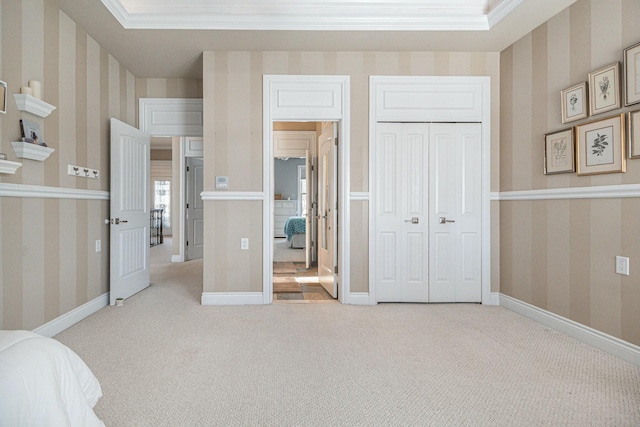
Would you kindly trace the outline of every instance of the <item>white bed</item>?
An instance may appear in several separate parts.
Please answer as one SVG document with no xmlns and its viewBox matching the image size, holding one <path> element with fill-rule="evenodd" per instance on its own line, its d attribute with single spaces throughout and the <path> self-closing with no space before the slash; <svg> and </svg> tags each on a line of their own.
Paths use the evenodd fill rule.
<svg viewBox="0 0 640 427">
<path fill-rule="evenodd" d="M 27 331 L 0 331 L 0 427 L 35 426 L 104 426 L 103 422 L 93 413 L 93 408 L 103 394 L 99 383 L 91 371 L 78 355 L 58 341 Z"/>
</svg>

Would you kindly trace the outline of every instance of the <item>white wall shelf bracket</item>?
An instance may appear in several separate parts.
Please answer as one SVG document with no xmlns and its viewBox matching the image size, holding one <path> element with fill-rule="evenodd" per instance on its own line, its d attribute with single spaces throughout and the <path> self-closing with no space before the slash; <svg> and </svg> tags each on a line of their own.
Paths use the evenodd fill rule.
<svg viewBox="0 0 640 427">
<path fill-rule="evenodd" d="M 22 163 L 5 160 L 0 160 L 0 173 L 13 174 L 15 174 L 18 168 L 22 166 Z"/>
<path fill-rule="evenodd" d="M 20 158 L 24 158 L 39 161 L 43 161 L 47 159 L 55 150 L 55 149 L 31 143 L 25 142 L 15 141 L 17 142 L 11 142 L 15 155 Z"/>
<path fill-rule="evenodd" d="M 30 95 L 22 94 L 14 94 L 15 101 L 19 110 L 27 112 L 43 118 L 45 118 L 50 115 L 52 111 L 56 109 L 56 107 Z"/>
</svg>

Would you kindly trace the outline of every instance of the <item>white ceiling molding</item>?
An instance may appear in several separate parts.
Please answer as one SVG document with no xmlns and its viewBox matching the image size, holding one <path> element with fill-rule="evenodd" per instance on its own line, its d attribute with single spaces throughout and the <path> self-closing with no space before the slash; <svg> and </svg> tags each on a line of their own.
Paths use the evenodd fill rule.
<svg viewBox="0 0 640 427">
<path fill-rule="evenodd" d="M 259 0 L 219 0 L 215 2 L 199 0 L 165 1 L 158 0 L 102 0 L 102 2 L 125 29 L 252 30 L 343 31 L 450 31 L 489 30 L 525 0 L 418 0 L 378 1 L 346 0 L 327 2 L 315 0 L 286 0 L 266 2 Z"/>
</svg>

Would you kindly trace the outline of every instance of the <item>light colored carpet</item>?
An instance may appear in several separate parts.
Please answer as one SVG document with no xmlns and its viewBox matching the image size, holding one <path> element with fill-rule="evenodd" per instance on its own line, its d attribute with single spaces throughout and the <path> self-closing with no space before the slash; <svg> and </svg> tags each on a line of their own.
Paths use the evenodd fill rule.
<svg viewBox="0 0 640 427">
<path fill-rule="evenodd" d="M 288 247 L 286 243 L 286 239 L 282 238 L 275 238 L 274 241 L 274 262 L 305 262 L 306 258 L 306 254 L 304 249 L 292 248 Z"/>
<path fill-rule="evenodd" d="M 468 305 L 383 304 L 371 307 L 330 304 L 276 304 L 269 306 L 200 306 L 199 300 L 202 289 L 201 263 L 156 265 L 152 278 L 154 286 L 126 300 L 124 307 L 107 307 L 55 337 L 78 353 L 101 381 L 104 395 L 94 410 L 110 426 L 525 426 L 640 426 L 640 369 L 503 308 Z"/>
</svg>

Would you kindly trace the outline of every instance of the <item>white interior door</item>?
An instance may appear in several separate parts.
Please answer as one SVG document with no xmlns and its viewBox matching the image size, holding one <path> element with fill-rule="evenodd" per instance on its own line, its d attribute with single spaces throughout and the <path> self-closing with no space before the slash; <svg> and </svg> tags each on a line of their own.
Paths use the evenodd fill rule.
<svg viewBox="0 0 640 427">
<path fill-rule="evenodd" d="M 337 222 L 336 206 L 337 194 L 336 185 L 337 181 L 336 172 L 337 172 L 335 150 L 336 126 L 332 123 L 323 124 L 323 132 L 320 137 L 319 142 L 318 165 L 318 210 L 317 214 L 318 244 L 318 274 L 320 283 L 333 298 L 337 298 L 337 280 L 335 271 L 337 264 Z"/>
<path fill-rule="evenodd" d="M 376 294 L 378 302 L 481 302 L 481 125 L 476 123 L 443 123 L 421 124 L 399 123 L 378 123 L 376 145 L 375 213 L 376 217 Z"/>
<path fill-rule="evenodd" d="M 461 123 L 455 124 L 437 123 L 430 126 L 430 154 L 432 165 L 429 202 L 430 210 L 430 257 L 429 302 L 481 302 L 481 125 L 477 123 Z"/>
<path fill-rule="evenodd" d="M 379 123 L 377 129 L 376 190 L 375 206 L 376 218 L 376 230 L 375 243 L 378 262 L 376 266 L 376 294 L 379 302 L 428 302 L 428 173 L 428 136 L 429 124 Z"/>
<path fill-rule="evenodd" d="M 187 186 L 186 197 L 186 209 L 185 211 L 187 232 L 185 233 L 186 239 L 185 245 L 186 251 L 186 260 L 198 259 L 203 257 L 204 237 L 204 204 L 200 195 L 203 190 L 203 158 L 189 158 L 186 159 L 187 165 L 187 177 L 186 182 Z"/>
<path fill-rule="evenodd" d="M 313 162 L 309 150 L 307 150 L 305 154 L 305 167 L 306 179 L 305 204 L 306 208 L 305 215 L 305 248 L 306 268 L 309 269 L 313 260 L 314 244 L 313 234 L 314 212 L 313 202 L 315 191 L 315 182 L 313 178 Z"/>
<path fill-rule="evenodd" d="M 111 150 L 110 257 L 110 304 L 114 305 L 117 298 L 127 298 L 149 286 L 150 210 L 149 206 L 150 158 L 150 137 L 141 131 L 115 119 L 111 119 Z"/>
</svg>

